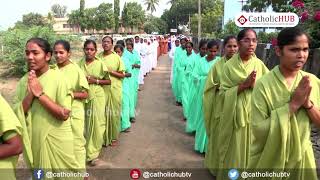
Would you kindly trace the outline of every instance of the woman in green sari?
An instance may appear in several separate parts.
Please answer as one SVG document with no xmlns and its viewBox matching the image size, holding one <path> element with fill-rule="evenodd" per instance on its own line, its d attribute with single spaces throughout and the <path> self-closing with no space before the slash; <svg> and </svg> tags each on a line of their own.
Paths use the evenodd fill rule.
<svg viewBox="0 0 320 180">
<path fill-rule="evenodd" d="M 132 79 L 131 77 L 132 88 L 131 93 L 133 94 L 129 97 L 131 98 L 130 102 L 132 102 L 130 106 L 130 122 L 134 123 L 135 121 L 136 112 L 136 108 L 138 97 L 139 82 L 140 64 L 141 64 L 140 57 L 137 51 L 135 50 L 134 49 L 134 44 L 131 42 L 130 42 L 126 44 L 126 48 L 129 55 L 132 66 Z"/>
<path fill-rule="evenodd" d="M 219 133 L 224 127 L 220 127 L 220 123 L 223 105 L 223 96 L 219 93 L 220 81 L 221 76 L 223 71 L 223 67 L 226 62 L 238 51 L 237 41 L 235 36 L 228 36 L 223 40 L 224 55 L 222 58 L 218 59 L 214 66 L 211 69 L 208 74 L 204 90 L 203 99 L 203 110 L 206 130 L 208 137 L 208 149 L 205 155 L 205 165 L 210 171 L 215 176 L 219 166 L 219 156 L 220 158 L 219 151 L 220 143 L 224 143 L 224 140 L 219 138 Z"/>
<path fill-rule="evenodd" d="M 218 179 L 224 179 L 228 178 L 228 171 L 230 168 L 243 169 L 247 168 L 248 164 L 251 139 L 251 130 L 250 126 L 251 112 L 251 94 L 256 81 L 269 71 L 262 61 L 256 57 L 255 52 L 257 45 L 257 39 L 256 32 L 251 29 L 242 29 L 237 36 L 238 47 L 239 45 L 239 53 L 235 54 L 232 58 L 225 63 L 221 79 L 220 93 L 223 93 L 224 98 L 223 111 L 221 123 L 221 127 L 226 130 L 220 132 L 220 137 L 224 142 L 220 147 L 219 153 L 220 155 L 219 169 L 221 169 L 218 174 Z"/>
<path fill-rule="evenodd" d="M 86 161 L 86 156 L 85 145 L 86 143 L 84 135 L 85 112 L 84 107 L 84 101 L 88 98 L 88 94 L 89 86 L 85 76 L 83 72 L 79 67 L 79 66 L 74 63 L 69 59 L 71 54 L 70 53 L 70 45 L 68 41 L 63 40 L 59 40 L 55 42 L 53 51 L 58 67 L 67 81 L 71 89 L 72 93 L 71 121 L 71 125 L 74 137 L 74 145 L 75 155 L 77 160 L 81 167 L 81 169 L 85 169 Z"/>
<path fill-rule="evenodd" d="M 177 106 L 181 106 L 182 105 L 181 92 L 181 79 L 183 70 L 185 70 L 180 67 L 180 62 L 182 58 L 186 53 L 185 46 L 186 48 L 187 38 L 182 38 L 180 41 L 180 47 L 177 47 L 175 51 L 174 58 L 173 71 L 172 90 L 176 100 L 176 104 Z"/>
<path fill-rule="evenodd" d="M 98 166 L 103 164 L 104 162 L 98 158 L 104 142 L 104 136 L 106 132 L 105 125 L 105 110 L 106 100 L 104 91 L 104 87 L 111 84 L 107 68 L 104 65 L 100 59 L 96 58 L 97 47 L 95 41 L 91 40 L 87 40 L 84 44 L 84 48 L 85 58 L 79 61 L 79 66 L 83 71 L 87 79 L 89 86 L 89 96 L 86 103 L 85 108 L 85 126 L 86 148 L 87 153 L 86 160 L 90 165 L 94 166 Z"/>
<path fill-rule="evenodd" d="M 22 138 L 23 136 L 25 160 L 28 166 L 33 169 L 43 169 L 54 172 L 65 171 L 74 171 L 81 167 L 75 157 L 74 144 L 74 137 L 72 131 L 70 118 L 71 102 L 71 90 L 61 72 L 57 69 L 49 69 L 49 63 L 52 51 L 49 44 L 46 40 L 39 38 L 33 38 L 27 41 L 25 49 L 25 56 L 28 66 L 29 71 L 18 83 L 15 100 L 15 112 L 23 127 Z"/>
<path fill-rule="evenodd" d="M 130 90 L 132 90 L 131 83 L 131 73 L 132 65 L 130 61 L 130 59 L 125 56 L 123 56 L 124 47 L 120 44 L 119 45 L 117 41 L 117 45 L 115 45 L 114 50 L 122 59 L 124 63 L 126 68 L 125 77 L 123 80 L 122 85 L 122 103 L 121 122 L 121 131 L 124 132 L 130 132 L 129 128 L 131 127 L 130 118 L 130 96 L 132 96 L 132 93 L 131 95 Z"/>
<path fill-rule="evenodd" d="M 219 48 L 219 44 L 218 42 L 214 40 L 210 40 L 207 45 L 208 50 L 207 52 L 207 56 L 201 61 L 199 63 L 196 70 L 195 71 L 195 76 L 196 74 L 195 80 L 197 83 L 198 87 L 196 95 L 196 101 L 194 102 L 197 107 L 194 107 L 194 114 L 196 115 L 194 121 L 196 127 L 196 131 L 194 149 L 199 152 L 203 153 L 207 151 L 207 137 L 204 120 L 203 111 L 203 93 L 206 80 L 208 73 L 212 66 L 216 63 L 219 58 L 217 55 Z"/>
<path fill-rule="evenodd" d="M 113 52 L 113 40 L 110 36 L 105 36 L 102 40 L 102 46 L 104 51 L 98 55 L 101 60 L 108 69 L 112 83 L 111 86 L 105 87 L 106 101 L 106 133 L 104 145 L 116 145 L 119 135 L 121 127 L 120 128 L 121 115 L 122 93 L 122 80 L 125 76 L 125 66 L 119 55 Z"/>
<path fill-rule="evenodd" d="M 195 113 L 192 113 L 197 106 L 194 102 L 195 102 L 197 98 L 198 86 L 197 81 L 194 81 L 194 80 L 196 76 L 196 70 L 200 64 L 201 61 L 205 61 L 205 60 L 207 53 L 207 45 L 208 41 L 206 40 L 201 40 L 199 44 L 199 52 L 196 56 L 196 58 L 194 62 L 189 64 L 187 68 L 188 69 L 190 69 L 189 79 L 188 82 L 190 87 L 188 97 L 188 108 L 187 119 L 185 131 L 188 133 L 191 133 L 195 131 L 196 129 L 196 125 L 194 120 L 196 119 L 195 117 Z"/>
<path fill-rule="evenodd" d="M 182 94 L 181 92 L 182 102 L 183 107 L 182 105 L 184 118 L 185 121 L 188 116 L 189 112 L 188 106 L 189 104 L 189 96 L 190 84 L 189 84 L 195 61 L 196 56 L 197 57 L 193 50 L 193 43 L 191 42 L 187 42 L 186 45 L 186 54 L 185 54 L 180 62 L 184 65 L 180 64 L 181 67 L 185 67 L 184 68 L 182 72 L 181 84 L 181 88 Z"/>
<path fill-rule="evenodd" d="M 252 143 L 250 153 L 249 166 L 250 170 L 261 171 L 261 169 L 276 172 L 286 172 L 291 174 L 284 179 L 314 180 L 318 179 L 316 165 L 310 137 L 311 127 L 311 123 L 320 126 L 320 80 L 314 75 L 301 70 L 307 61 L 309 53 L 309 39 L 306 33 L 296 27 L 283 29 L 279 34 L 277 38 L 278 44 L 276 48 L 276 53 L 280 60 L 280 64 L 274 68 L 257 82 L 252 94 Z"/>
<path fill-rule="evenodd" d="M 18 159 L 18 155 L 22 152 L 23 147 L 21 137 L 20 138 L 21 132 L 21 125 L 18 119 L 13 111 L 9 105 L 5 100 L 0 93 L 0 110 L 1 108 L 0 115 L 0 175 L 2 179 L 14 180 L 16 179 L 15 174 L 15 170 Z"/>
</svg>

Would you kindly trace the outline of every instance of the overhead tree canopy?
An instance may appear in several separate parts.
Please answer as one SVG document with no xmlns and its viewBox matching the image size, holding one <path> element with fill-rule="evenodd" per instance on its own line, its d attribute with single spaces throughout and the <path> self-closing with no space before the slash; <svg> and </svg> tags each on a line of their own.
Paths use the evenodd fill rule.
<svg viewBox="0 0 320 180">
<path fill-rule="evenodd" d="M 144 31 L 149 34 L 151 34 L 153 32 L 157 32 L 161 34 L 166 34 L 167 32 L 168 27 L 167 26 L 166 22 L 160 18 L 152 16 L 149 16 L 144 24 Z"/>
<path fill-rule="evenodd" d="M 110 3 L 101 3 L 96 9 L 95 14 L 96 30 L 98 30 L 113 29 L 115 26 L 115 20 L 113 10 L 113 5 Z"/>
<path fill-rule="evenodd" d="M 66 6 L 62 6 L 58 4 L 55 4 L 51 6 L 51 10 L 53 14 L 54 17 L 57 18 L 64 18 L 66 14 L 67 10 L 67 7 Z"/>
<path fill-rule="evenodd" d="M 151 16 L 156 10 L 156 6 L 159 6 L 159 0 L 146 0 L 144 1 L 146 6 L 147 6 L 147 11 L 150 11 L 151 12 Z"/>
<path fill-rule="evenodd" d="M 290 5 L 292 2 L 292 0 L 265 0 L 267 1 L 259 0 L 248 0 L 246 5 L 244 5 L 243 9 L 246 11 L 250 11 L 250 12 L 254 11 L 261 12 L 265 11 L 267 8 L 271 6 L 273 10 L 274 11 L 279 12 L 285 9 L 287 9 L 286 7 Z"/>
<path fill-rule="evenodd" d="M 115 24 L 115 30 L 117 33 L 119 26 L 120 11 L 120 0 L 114 0 L 114 10 Z"/>
<path fill-rule="evenodd" d="M 79 25 L 81 27 L 82 31 L 87 30 L 100 30 L 113 29 L 115 25 L 114 16 L 114 14 L 112 8 L 112 4 L 108 3 L 103 3 L 98 6 L 98 7 L 94 8 L 90 8 L 84 9 L 82 14 L 81 16 L 80 10 L 76 10 L 69 14 L 69 18 L 68 22 L 71 24 Z"/>
<path fill-rule="evenodd" d="M 47 24 L 45 19 L 41 14 L 37 13 L 29 13 L 24 15 L 23 16 L 22 21 L 18 21 L 15 23 L 15 27 L 22 28 L 26 27 L 29 28 L 27 27 L 38 26 L 44 26 L 49 25 Z"/>
<path fill-rule="evenodd" d="M 170 2 L 172 6 L 169 10 L 165 10 L 161 18 L 168 23 L 168 28 L 176 28 L 180 24 L 187 24 L 189 20 L 189 15 L 190 17 L 193 15 L 197 13 L 198 13 L 198 0 L 171 0 Z M 202 12 L 206 9 L 208 9 L 213 8 L 215 4 L 214 4 L 212 0 L 202 0 L 201 3 L 201 8 Z"/>
<path fill-rule="evenodd" d="M 128 2 L 130 3 L 125 3 L 122 13 L 122 21 L 125 26 L 133 28 L 135 26 L 142 27 L 145 20 L 145 12 L 143 9 L 141 5 L 135 2 Z"/>
<path fill-rule="evenodd" d="M 223 5 L 222 1 L 218 0 L 212 0 L 214 7 L 205 9 L 201 16 L 202 20 L 201 21 L 201 25 L 202 29 L 201 30 L 204 35 L 216 36 L 218 32 L 219 33 L 220 33 L 222 29 L 222 23 L 223 9 Z M 191 21 L 191 31 L 193 34 L 197 34 L 198 30 L 198 17 L 196 13 L 192 18 Z"/>
</svg>

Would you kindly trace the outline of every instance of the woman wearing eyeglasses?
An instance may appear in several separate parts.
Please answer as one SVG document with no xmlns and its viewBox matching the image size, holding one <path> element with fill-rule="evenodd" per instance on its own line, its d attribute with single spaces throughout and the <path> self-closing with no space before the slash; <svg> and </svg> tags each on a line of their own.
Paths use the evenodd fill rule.
<svg viewBox="0 0 320 180">
<path fill-rule="evenodd" d="M 249 151 L 251 139 L 250 123 L 251 113 L 251 98 L 252 90 L 255 85 L 256 80 L 268 72 L 267 68 L 261 60 L 256 57 L 255 52 L 257 45 L 257 36 L 255 31 L 251 29 L 244 29 L 237 35 L 237 41 L 239 49 L 238 53 L 233 56 L 224 66 L 221 80 L 220 93 L 223 93 L 224 99 L 223 114 L 221 126 L 224 130 L 220 134 L 222 140 L 223 138 L 225 142 L 220 148 L 220 152 L 221 156 L 219 168 L 229 170 L 230 168 L 245 169 L 248 164 Z M 228 179 L 228 172 L 223 170 L 218 173 L 218 179 Z"/>
</svg>

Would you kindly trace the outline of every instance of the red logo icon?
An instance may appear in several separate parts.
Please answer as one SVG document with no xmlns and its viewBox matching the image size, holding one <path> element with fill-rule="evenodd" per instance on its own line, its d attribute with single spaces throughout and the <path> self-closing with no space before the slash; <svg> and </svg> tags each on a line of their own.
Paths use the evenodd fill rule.
<svg viewBox="0 0 320 180">
<path fill-rule="evenodd" d="M 245 24 L 248 20 L 244 17 L 246 16 L 241 15 L 237 20 L 241 25 Z"/>
<path fill-rule="evenodd" d="M 132 169 L 130 172 L 130 177 L 133 179 L 139 179 L 141 175 L 141 171 L 138 169 Z"/>
</svg>

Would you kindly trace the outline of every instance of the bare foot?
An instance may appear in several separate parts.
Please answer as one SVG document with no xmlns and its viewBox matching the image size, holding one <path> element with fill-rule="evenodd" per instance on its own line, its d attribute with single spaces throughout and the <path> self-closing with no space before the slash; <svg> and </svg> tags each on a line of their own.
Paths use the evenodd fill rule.
<svg viewBox="0 0 320 180">
<path fill-rule="evenodd" d="M 116 140 L 112 140 L 111 145 L 113 147 L 118 145 L 118 141 Z"/>
<path fill-rule="evenodd" d="M 93 160 L 88 162 L 88 165 L 94 167 L 111 167 L 112 165 L 100 159 L 96 158 L 97 159 L 93 159 Z"/>
</svg>

